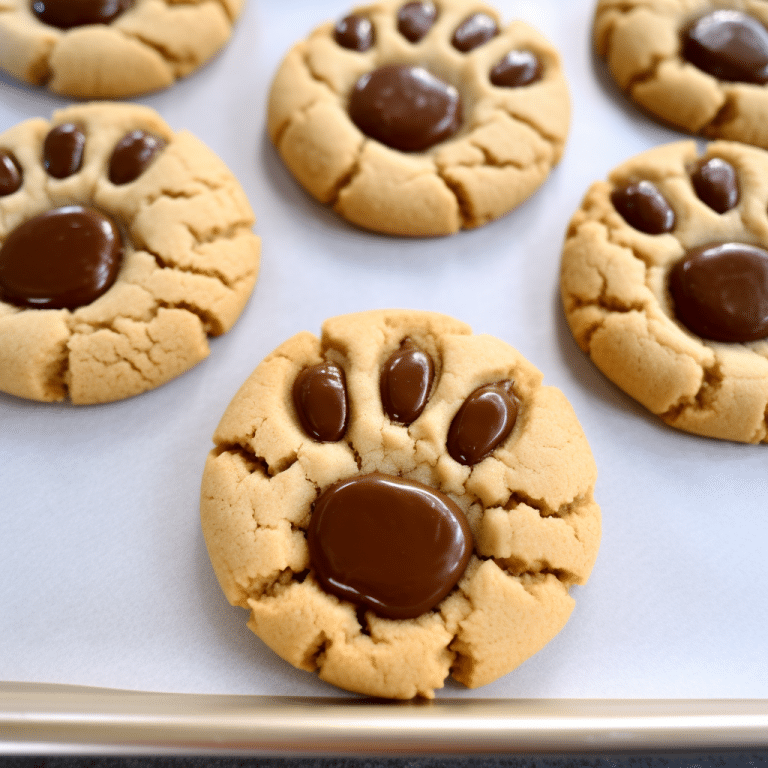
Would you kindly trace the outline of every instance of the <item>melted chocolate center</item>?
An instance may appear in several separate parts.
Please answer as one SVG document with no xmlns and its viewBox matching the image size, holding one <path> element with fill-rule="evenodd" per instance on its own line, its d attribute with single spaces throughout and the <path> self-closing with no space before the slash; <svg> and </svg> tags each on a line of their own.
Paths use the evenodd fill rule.
<svg viewBox="0 0 768 768">
<path fill-rule="evenodd" d="M 736 171 L 732 165 L 721 158 L 713 157 L 703 163 L 699 164 L 691 176 L 693 185 L 697 195 L 703 202 L 718 213 L 722 214 L 735 207 L 739 200 L 739 191 Z"/>
<path fill-rule="evenodd" d="M 485 13 L 477 13 L 465 19 L 455 31 L 451 41 L 454 47 L 461 52 L 468 52 L 486 43 L 498 34 L 498 27 L 494 19 Z"/>
<path fill-rule="evenodd" d="M 688 252 L 684 258 L 675 264 L 670 274 L 670 289 L 677 317 L 686 327 L 703 338 L 727 342 L 748 342 L 768 337 L 768 251 L 752 245 L 730 242 L 706 245 Z"/>
<path fill-rule="evenodd" d="M 17 160 L 12 153 L 6 150 L 0 150 L 0 196 L 4 196 L 9 195 L 18 190 L 21 186 L 23 178 L 22 172 Z"/>
<path fill-rule="evenodd" d="M 470 466 L 478 463 L 491 454 L 510 434 L 516 421 L 519 408 L 519 402 L 514 394 L 512 381 L 504 381 L 482 386 L 469 395 L 455 416 L 450 426 L 447 441 L 448 453 L 459 463 Z"/>
<path fill-rule="evenodd" d="M 407 2 L 400 8 L 397 18 L 398 31 L 408 40 L 413 43 L 420 41 L 431 29 L 437 17 L 437 12 L 433 2 Z"/>
<path fill-rule="evenodd" d="M 541 79 L 543 70 L 539 59 L 533 52 L 526 50 L 515 50 L 508 53 L 490 72 L 490 80 L 493 85 L 500 87 L 519 87 L 527 85 Z"/>
<path fill-rule="evenodd" d="M 768 83 L 768 31 L 758 19 L 738 10 L 718 9 L 696 20 L 682 31 L 682 46 L 683 56 L 701 70 L 721 80 L 759 84 Z"/>
<path fill-rule="evenodd" d="M 673 211 L 658 189 L 650 182 L 645 180 L 633 184 L 629 184 L 614 190 L 611 196 L 611 200 L 616 210 L 630 226 L 642 232 L 653 235 L 665 233 L 671 231 L 675 223 L 675 216 Z"/>
<path fill-rule="evenodd" d="M 94 209 L 73 205 L 47 211 L 33 218 L 11 231 L 0 248 L 0 296 L 5 301 L 23 307 L 72 309 L 89 304 L 104 293 L 113 283 L 119 270 L 123 249 L 123 242 L 117 225 L 108 217 Z"/>
<path fill-rule="evenodd" d="M 293 388 L 293 399 L 295 408 L 303 429 L 310 437 L 319 442 L 337 442 L 344 436 L 347 427 L 348 405 L 345 377 L 343 370 L 334 363 L 324 362 L 303 369 L 295 380 Z"/>
<path fill-rule="evenodd" d="M 66 178 L 79 171 L 82 165 L 85 143 L 85 135 L 80 127 L 71 123 L 57 126 L 50 130 L 44 141 L 43 148 L 43 165 L 49 175 L 58 179 Z"/>
<path fill-rule="evenodd" d="M 437 490 L 417 482 L 373 472 L 337 483 L 325 491 L 316 502 L 307 532 L 310 560 L 321 585 L 330 593 L 392 619 L 415 618 L 432 609 L 447 595 L 464 573 L 473 549 L 472 534 L 463 512 L 452 500 Z"/>
<path fill-rule="evenodd" d="M 349 106 L 350 117 L 362 132 L 388 146 L 401 151 L 410 152 L 423 151 L 453 136 L 459 129 L 462 118 L 461 101 L 457 90 L 421 67 L 405 65 L 387 65 L 379 68 L 361 77 L 352 91 Z"/>
<path fill-rule="evenodd" d="M 364 52 L 370 49 L 374 42 L 374 30 L 371 22 L 366 16 L 355 14 L 350 14 L 338 22 L 334 29 L 334 39 L 341 47 L 359 52 Z"/>
<path fill-rule="evenodd" d="M 141 175 L 165 146 L 165 141 L 161 138 L 141 130 L 135 130 L 124 136 L 116 146 L 111 157 L 109 168 L 109 178 L 112 183 L 118 185 L 129 183 L 133 181 Z"/>
<path fill-rule="evenodd" d="M 422 412 L 428 400 L 434 377 L 434 365 L 431 357 L 410 340 L 406 339 L 399 348 L 388 359 L 382 368 L 380 376 L 380 392 L 384 411 L 391 421 L 407 425 L 412 423 Z"/>
<path fill-rule="evenodd" d="M 33 12 L 41 21 L 49 25 L 64 29 L 91 24 L 107 24 L 133 5 L 134 0 L 34 0 L 31 4 Z"/>
</svg>

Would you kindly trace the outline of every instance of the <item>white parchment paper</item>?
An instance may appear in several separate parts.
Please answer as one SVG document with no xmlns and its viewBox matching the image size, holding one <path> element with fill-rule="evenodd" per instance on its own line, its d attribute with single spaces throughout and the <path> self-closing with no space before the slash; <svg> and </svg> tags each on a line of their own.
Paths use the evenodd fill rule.
<svg viewBox="0 0 768 768">
<path fill-rule="evenodd" d="M 544 372 L 545 382 L 562 388 L 576 410 L 599 464 L 597 498 L 602 507 L 604 531 L 601 551 L 590 583 L 573 591 L 577 604 L 568 626 L 541 652 L 498 682 L 473 692 L 451 683 L 437 695 L 535 698 L 768 697 L 767 632 L 768 448 L 708 440 L 670 430 L 606 380 L 575 345 L 564 321 L 558 298 L 559 258 L 565 227 L 590 183 L 641 150 L 685 136 L 651 122 L 620 97 L 590 52 L 591 0 L 497 0 L 505 20 L 521 17 L 541 30 L 562 52 L 573 99 L 573 127 L 564 159 L 540 191 L 517 211 L 479 230 L 435 240 L 393 239 L 355 230 L 308 197 L 291 178 L 264 135 L 265 98 L 277 63 L 290 46 L 322 21 L 341 17 L 351 7 L 343 0 L 250 0 L 229 44 L 211 64 L 164 92 L 136 100 L 156 108 L 175 129 L 190 128 L 228 163 L 250 196 L 263 242 L 262 272 L 250 303 L 232 332 L 213 341 L 211 357 L 187 374 L 157 390 L 123 402 L 95 407 L 39 404 L 0 394 L 0 680 L 75 684 L 170 692 L 329 696 L 340 692 L 281 661 L 246 628 L 247 612 L 226 604 L 210 567 L 199 523 L 198 502 L 201 473 L 214 429 L 231 397 L 258 362 L 281 342 L 302 329 L 317 332 L 326 316 L 374 308 L 403 307 L 443 311 L 511 343 Z M 0 131 L 33 116 L 48 116 L 67 101 L 0 76 Z"/>
</svg>

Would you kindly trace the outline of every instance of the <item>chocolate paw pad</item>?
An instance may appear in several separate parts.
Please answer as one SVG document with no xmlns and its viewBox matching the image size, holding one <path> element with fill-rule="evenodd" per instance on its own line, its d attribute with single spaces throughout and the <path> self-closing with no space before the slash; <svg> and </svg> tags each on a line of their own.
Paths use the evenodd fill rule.
<svg viewBox="0 0 768 768">
<path fill-rule="evenodd" d="M 218 0 L 192 3 L 169 0 L 8 0 L 0 5 L 0 69 L 25 82 L 43 86 L 53 92 L 79 98 L 124 98 L 162 89 L 204 64 L 226 43 L 242 7 L 242 0 Z"/>
<path fill-rule="evenodd" d="M 250 295 L 258 273 L 259 239 L 252 233 L 253 213 L 236 179 L 209 150 L 188 133 L 175 134 L 152 109 L 130 105 L 96 104 L 62 110 L 49 122 L 39 119 L 24 122 L 0 136 L 0 391 L 35 400 L 52 401 L 68 397 L 75 403 L 105 402 L 134 395 L 157 386 L 182 373 L 208 355 L 207 335 L 220 335 L 233 325 Z"/>
<path fill-rule="evenodd" d="M 572 221 L 564 247 L 561 282 L 565 312 L 576 340 L 603 372 L 629 394 L 674 427 L 699 434 L 744 442 L 768 442 L 768 188 L 763 177 L 768 171 L 768 152 L 729 142 L 712 143 L 700 157 L 693 142 L 668 145 L 642 154 L 615 169 L 607 182 L 594 184 Z"/>
<path fill-rule="evenodd" d="M 390 1 L 356 9 L 339 20 L 322 25 L 287 54 L 274 79 L 269 100 L 268 131 L 289 170 L 312 195 L 358 226 L 383 233 L 418 236 L 443 235 L 484 224 L 510 211 L 539 188 L 562 155 L 570 118 L 570 100 L 558 53 L 540 34 L 519 20 L 503 27 L 496 12 L 485 4 L 463 0 Z"/>
<path fill-rule="evenodd" d="M 473 688 L 508 673 L 547 643 L 565 624 L 574 604 L 568 588 L 587 581 L 600 543 L 600 511 L 593 498 L 596 467 L 573 411 L 559 390 L 541 385 L 541 374 L 508 345 L 490 336 L 474 336 L 466 325 L 441 314 L 403 311 L 374 311 L 328 319 L 319 338 L 304 332 L 288 340 L 262 361 L 230 404 L 216 432 L 204 474 L 201 496 L 202 525 L 213 567 L 228 601 L 250 610 L 249 627 L 285 660 L 347 690 L 390 698 L 431 697 L 449 675 Z"/>
</svg>

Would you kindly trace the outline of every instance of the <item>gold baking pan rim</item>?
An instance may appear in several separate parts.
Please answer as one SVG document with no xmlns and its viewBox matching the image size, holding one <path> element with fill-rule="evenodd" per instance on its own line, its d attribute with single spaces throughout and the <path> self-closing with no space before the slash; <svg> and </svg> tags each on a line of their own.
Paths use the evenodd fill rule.
<svg viewBox="0 0 768 768">
<path fill-rule="evenodd" d="M 160 693 L 29 683 L 0 683 L 0 754 L 154 754 L 241 754 L 267 756 L 361 755 L 589 753 L 753 749 L 768 748 L 768 699 L 438 699 L 428 702 L 388 702 L 366 699 Z"/>
</svg>

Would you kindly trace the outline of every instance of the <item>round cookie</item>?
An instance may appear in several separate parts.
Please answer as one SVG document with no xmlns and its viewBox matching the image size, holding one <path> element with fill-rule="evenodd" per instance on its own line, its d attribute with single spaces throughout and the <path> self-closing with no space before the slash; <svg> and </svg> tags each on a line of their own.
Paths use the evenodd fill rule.
<svg viewBox="0 0 768 768">
<path fill-rule="evenodd" d="M 174 0 L 14 0 L 1 0 L 0 5 L 0 69 L 27 83 L 44 86 L 53 92 L 78 98 L 123 98 L 163 89 L 208 61 L 229 39 L 233 25 L 241 11 L 243 0 L 209 0 L 181 3 Z"/>
<path fill-rule="evenodd" d="M 69 397 L 73 403 L 99 403 L 128 397 L 163 384 L 193 366 L 209 354 L 207 336 L 225 333 L 240 315 L 253 289 L 258 271 L 261 241 L 252 233 L 253 212 L 241 186 L 222 161 L 188 131 L 174 132 L 154 110 L 139 105 L 95 103 L 58 110 L 50 121 L 32 118 L 0 135 L 0 391 L 35 400 L 52 401 Z"/>
<path fill-rule="evenodd" d="M 740 141 L 768 148 L 768 2 L 761 0 L 600 0 L 597 5 L 594 26 L 594 39 L 597 52 L 605 59 L 615 80 L 634 102 L 656 117 L 681 129 L 709 137 Z"/>
<path fill-rule="evenodd" d="M 201 490 L 202 526 L 213 567 L 228 601 L 250 610 L 249 627 L 282 658 L 344 689 L 372 696 L 403 699 L 431 698 L 449 674 L 469 687 L 484 685 L 509 672 L 541 648 L 564 626 L 575 604 L 568 588 L 587 581 L 600 543 L 600 510 L 593 497 L 596 469 L 587 441 L 569 403 L 558 389 L 542 386 L 542 375 L 514 349 L 494 336 L 474 335 L 466 324 L 434 312 L 379 310 L 331 318 L 324 323 L 320 339 L 305 331 L 286 341 L 260 363 L 228 407 L 214 435 L 215 447 L 207 459 Z"/>
<path fill-rule="evenodd" d="M 642 153 L 616 168 L 606 181 L 593 184 L 569 226 L 562 256 L 561 288 L 566 317 L 577 342 L 609 379 L 671 426 L 700 435 L 749 443 L 768 442 L 768 152 L 735 142 L 712 142 L 701 155 L 694 142 L 673 143 Z"/>
<path fill-rule="evenodd" d="M 322 25 L 288 52 L 277 72 L 270 90 L 267 127 L 271 138 L 294 177 L 315 199 L 332 206 L 343 218 L 365 229 L 396 235 L 427 236 L 451 234 L 463 228 L 478 227 L 507 213 L 537 190 L 562 155 L 570 121 L 569 93 L 557 51 L 536 31 L 520 20 L 503 27 L 496 11 L 477 0 L 437 0 L 433 3 L 392 0 L 356 9 L 342 19 Z"/>
</svg>

